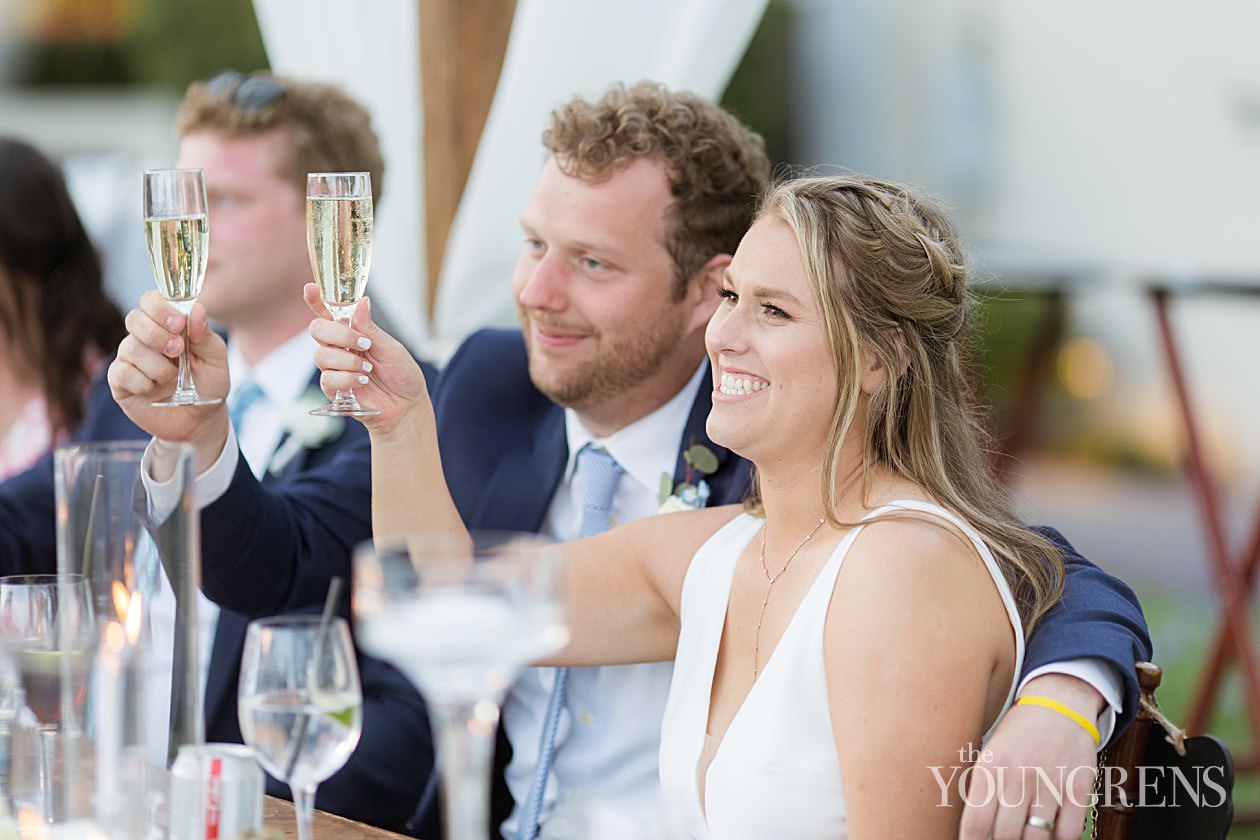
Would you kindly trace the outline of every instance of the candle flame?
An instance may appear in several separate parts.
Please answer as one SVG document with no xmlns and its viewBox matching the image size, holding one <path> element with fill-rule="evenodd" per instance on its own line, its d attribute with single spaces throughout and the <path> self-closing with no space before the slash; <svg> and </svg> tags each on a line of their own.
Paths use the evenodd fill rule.
<svg viewBox="0 0 1260 840">
<path fill-rule="evenodd" d="M 47 823 L 43 820 L 43 815 L 33 808 L 20 806 L 17 810 L 17 819 L 19 836 L 25 840 L 44 840 L 48 835 Z"/>
<path fill-rule="evenodd" d="M 126 586 L 123 582 L 115 580 L 112 584 L 112 596 L 113 604 L 117 617 L 121 620 L 127 616 L 131 596 Z"/>
<path fill-rule="evenodd" d="M 106 626 L 104 633 L 104 642 L 106 649 L 115 654 L 121 652 L 126 642 L 123 627 L 118 621 L 109 621 Z"/>
<path fill-rule="evenodd" d="M 125 625 L 127 641 L 132 645 L 137 644 L 140 638 L 142 615 L 142 594 L 137 591 L 131 595 L 126 614 Z"/>
</svg>

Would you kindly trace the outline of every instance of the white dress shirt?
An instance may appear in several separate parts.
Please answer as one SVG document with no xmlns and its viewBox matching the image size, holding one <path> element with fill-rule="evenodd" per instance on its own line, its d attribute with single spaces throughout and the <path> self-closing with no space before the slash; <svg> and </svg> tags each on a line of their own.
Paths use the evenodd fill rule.
<svg viewBox="0 0 1260 840">
<path fill-rule="evenodd" d="M 316 344 L 304 329 L 251 368 L 233 344 L 228 345 L 228 365 L 233 388 L 247 380 L 254 380 L 266 396 L 254 401 L 240 418 L 239 449 L 256 477 L 262 478 L 285 431 L 287 413 L 292 410 L 314 373 L 313 355 Z M 150 645 L 145 668 L 145 694 L 153 713 L 145 716 L 145 743 L 150 752 L 150 761 L 165 766 L 169 724 L 169 705 L 173 663 L 175 599 L 166 574 L 161 574 L 150 607 Z M 236 429 L 231 429 L 223 451 L 213 465 L 193 481 L 194 504 L 199 510 L 224 495 L 235 472 L 239 458 Z M 197 608 L 200 660 L 199 689 L 204 695 L 219 612 L 218 606 L 199 593 Z M 163 484 L 148 480 L 150 453 L 146 451 L 143 471 L 153 496 L 160 499 Z"/>
<path fill-rule="evenodd" d="M 566 817 L 578 825 L 597 816 L 608 824 L 656 825 L 662 812 L 658 766 L 660 727 L 673 669 L 672 662 L 620 666 L 572 668 L 557 733 L 555 758 L 545 795 L 541 822 Z M 565 410 L 568 461 L 539 533 L 564 541 L 578 537 L 581 515 L 581 488 L 573 485 L 577 454 L 587 442 L 603 448 L 625 469 L 611 507 L 611 525 L 633 521 L 657 513 L 662 473 L 673 477 L 683 433 L 704 371 L 703 365 L 679 393 L 657 410 L 606 438 L 595 438 L 571 410 Z M 513 683 L 503 708 L 502 721 L 514 753 L 505 775 L 517 808 L 503 826 L 504 837 L 514 838 L 522 804 L 527 798 L 539 757 L 540 738 L 554 679 L 554 668 L 529 668 Z"/>
</svg>

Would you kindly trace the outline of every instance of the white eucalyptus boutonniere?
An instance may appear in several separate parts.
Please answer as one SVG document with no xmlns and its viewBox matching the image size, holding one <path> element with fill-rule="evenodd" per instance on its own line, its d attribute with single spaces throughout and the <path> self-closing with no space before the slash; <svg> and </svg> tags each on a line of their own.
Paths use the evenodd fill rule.
<svg viewBox="0 0 1260 840">
<path fill-rule="evenodd" d="M 325 404 L 327 400 L 319 389 L 312 385 L 285 411 L 284 428 L 287 437 L 272 457 L 269 467 L 269 471 L 279 473 L 303 449 L 316 449 L 336 439 L 344 432 L 346 418 L 310 415 L 310 411 Z"/>
<path fill-rule="evenodd" d="M 675 486 L 671 475 L 667 473 L 662 474 L 660 485 L 660 502 L 659 513 L 701 509 L 705 507 L 711 493 L 709 485 L 700 476 L 715 473 L 719 465 L 717 457 L 710 449 L 700 444 L 693 444 L 682 454 L 686 464 L 684 480 Z"/>
</svg>

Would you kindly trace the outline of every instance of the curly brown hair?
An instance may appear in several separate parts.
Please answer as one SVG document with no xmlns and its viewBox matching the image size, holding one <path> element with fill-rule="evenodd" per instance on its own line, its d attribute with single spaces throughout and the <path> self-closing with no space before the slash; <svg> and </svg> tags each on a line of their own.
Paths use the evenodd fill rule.
<svg viewBox="0 0 1260 840">
<path fill-rule="evenodd" d="M 206 81 L 196 82 L 189 86 L 178 113 L 176 127 L 180 138 L 199 132 L 210 132 L 233 137 L 256 135 L 282 129 L 289 140 L 285 158 L 280 161 L 278 174 L 291 180 L 305 196 L 307 172 L 369 171 L 375 203 L 380 201 L 385 163 L 367 109 L 335 86 L 303 82 L 262 72 L 241 76 L 230 71 Z M 258 107 L 238 94 L 248 86 L 256 89 L 274 86 L 274 94 L 263 93 L 264 103 Z"/>
<path fill-rule="evenodd" d="M 122 313 L 105 292 L 101 262 L 79 218 L 59 168 L 31 145 L 15 139 L 0 138 L 0 211 L 0 352 L 10 353 L 21 363 L 31 367 L 39 378 L 56 437 L 71 432 L 83 419 L 87 392 L 93 372 L 92 356 L 104 357 L 113 352 L 126 334 Z"/>
<path fill-rule="evenodd" d="M 682 296 L 690 279 L 713 255 L 732 254 L 752 221 L 758 198 L 768 182 L 770 168 L 762 138 L 720 106 L 688 91 L 671 91 L 661 84 L 643 80 L 633 86 L 615 85 L 593 103 L 578 97 L 552 112 L 550 127 L 543 133 L 543 142 L 564 174 L 597 183 L 610 177 L 618 170 L 639 159 L 660 160 L 666 165 L 673 202 L 669 211 L 665 245 L 675 264 L 678 297 Z"/>
</svg>

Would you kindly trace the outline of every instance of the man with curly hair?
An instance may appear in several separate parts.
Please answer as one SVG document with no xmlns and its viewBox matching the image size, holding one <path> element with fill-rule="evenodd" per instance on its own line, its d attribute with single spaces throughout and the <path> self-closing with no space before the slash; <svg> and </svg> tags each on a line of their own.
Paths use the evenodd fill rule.
<svg viewBox="0 0 1260 840">
<path fill-rule="evenodd" d="M 630 87 L 615 86 L 594 102 L 576 98 L 555 111 L 543 141 L 549 154 L 521 220 L 524 240 L 512 283 L 522 329 L 480 331 L 466 340 L 443 371 L 433 394 L 443 467 L 452 496 L 467 527 L 537 531 L 564 541 L 589 535 L 592 520 L 606 526 L 657 513 L 664 495 L 672 507 L 740 502 L 749 488 L 748 463 L 709 440 L 705 430 L 713 388 L 703 340 L 706 324 L 718 305 L 718 284 L 751 220 L 771 170 L 760 138 L 719 106 L 700 97 L 643 81 Z M 669 662 L 569 669 L 529 668 L 511 687 L 501 716 L 512 754 L 504 775 L 514 805 L 502 828 L 508 840 L 533 840 L 544 822 L 566 823 L 575 836 L 659 836 L 658 736 L 673 670 Z M 1055 533 L 1068 564 L 1068 594 L 1030 642 L 1025 677 L 1040 680 L 1037 689 L 1108 723 L 1136 654 L 1149 650 L 1139 612 L 1128 589 L 1083 560 Z M 1061 737 L 1091 764 L 1093 743 L 1070 722 L 1036 719 L 1040 734 L 1021 739 L 1035 757 L 1058 756 L 1049 746 Z M 1088 656 L 1104 662 L 1102 685 L 1093 688 L 1062 663 Z M 602 453 L 603 468 L 586 469 L 591 449 Z M 1137 686 L 1126 685 L 1130 713 Z M 1116 644 L 1079 642 L 1105 636 Z M 1091 631 L 1085 608 L 1102 631 Z"/>
</svg>

